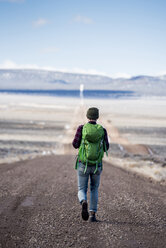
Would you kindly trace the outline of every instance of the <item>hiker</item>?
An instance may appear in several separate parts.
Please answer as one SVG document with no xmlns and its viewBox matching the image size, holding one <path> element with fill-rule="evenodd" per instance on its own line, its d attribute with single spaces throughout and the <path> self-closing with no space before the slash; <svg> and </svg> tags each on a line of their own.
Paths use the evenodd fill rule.
<svg viewBox="0 0 166 248">
<path fill-rule="evenodd" d="M 96 123 L 96 122 L 99 117 L 99 110 L 94 107 L 89 108 L 86 115 L 89 120 L 85 125 L 81 125 L 78 127 L 72 144 L 75 149 L 79 148 L 78 156 L 76 163 L 76 168 L 78 171 L 78 195 L 79 201 L 82 206 L 82 216 L 83 220 L 88 220 L 88 218 L 91 223 L 97 221 L 95 214 L 97 212 L 98 196 L 98 189 L 100 181 L 100 175 L 102 171 L 102 159 L 105 152 L 109 149 L 109 145 L 107 133 L 106 129 L 100 125 Z M 90 176 L 90 219 L 89 216 L 87 198 L 88 182 Z"/>
</svg>

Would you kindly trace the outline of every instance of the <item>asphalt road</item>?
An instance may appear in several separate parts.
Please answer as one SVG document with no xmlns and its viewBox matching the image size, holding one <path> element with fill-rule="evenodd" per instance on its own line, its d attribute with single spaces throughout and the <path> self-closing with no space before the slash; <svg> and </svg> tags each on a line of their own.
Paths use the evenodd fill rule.
<svg viewBox="0 0 166 248">
<path fill-rule="evenodd" d="M 157 248 L 166 247 L 166 186 L 156 183 L 105 163 L 101 178 L 101 183 L 99 193 L 99 210 L 97 215 L 98 223 L 91 223 L 83 221 L 80 214 L 80 206 L 77 199 L 77 178 L 75 170 L 73 169 L 74 157 L 69 155 L 58 155 L 38 158 L 32 160 L 19 162 L 12 164 L 6 164 L 0 165 L 0 248 L 25 248 L 74 247 L 104 248 L 107 247 L 116 248 L 123 247 L 134 247 Z"/>
</svg>

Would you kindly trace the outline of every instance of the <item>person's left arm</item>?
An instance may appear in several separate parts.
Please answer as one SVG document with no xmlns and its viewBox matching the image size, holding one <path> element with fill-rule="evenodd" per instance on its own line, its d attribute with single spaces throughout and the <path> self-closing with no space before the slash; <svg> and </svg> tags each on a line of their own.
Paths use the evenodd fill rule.
<svg viewBox="0 0 166 248">
<path fill-rule="evenodd" d="M 77 149 L 77 147 L 78 149 L 81 143 L 82 135 L 82 131 L 83 125 L 80 125 L 77 129 L 75 136 L 72 143 L 73 147 Z"/>
</svg>

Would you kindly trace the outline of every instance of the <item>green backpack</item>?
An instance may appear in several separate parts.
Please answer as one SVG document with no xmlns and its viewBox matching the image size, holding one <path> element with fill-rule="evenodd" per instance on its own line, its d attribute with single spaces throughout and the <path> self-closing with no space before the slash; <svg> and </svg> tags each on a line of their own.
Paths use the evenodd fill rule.
<svg viewBox="0 0 166 248">
<path fill-rule="evenodd" d="M 104 155 L 104 145 L 105 147 L 105 152 L 106 150 L 106 145 L 104 139 L 104 130 L 102 126 L 98 124 L 94 124 L 88 123 L 84 125 L 82 131 L 82 137 L 81 144 L 79 148 L 78 156 L 76 166 L 76 170 L 77 168 L 79 160 L 80 161 L 87 166 L 85 166 L 84 174 L 86 172 L 88 163 L 96 165 L 96 169 L 95 169 L 94 173 L 96 173 L 99 164 L 102 164 L 102 159 Z"/>
</svg>

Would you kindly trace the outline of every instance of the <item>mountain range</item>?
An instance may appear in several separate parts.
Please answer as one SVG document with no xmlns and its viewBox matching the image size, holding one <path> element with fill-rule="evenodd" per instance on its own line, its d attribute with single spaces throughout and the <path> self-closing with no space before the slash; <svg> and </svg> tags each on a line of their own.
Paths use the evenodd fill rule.
<svg viewBox="0 0 166 248">
<path fill-rule="evenodd" d="M 115 90 L 124 91 L 130 91 L 134 92 L 139 95 L 156 96 L 166 96 L 166 75 L 153 77 L 153 76 L 138 75 L 127 79 L 125 78 L 113 78 L 105 76 L 97 75 L 80 74 L 55 71 L 40 70 L 28 69 L 0 69 L 0 90 L 29 90 L 56 90 L 60 89 L 65 90 L 78 90 L 83 83 L 85 90 L 110 90 L 117 91 Z"/>
</svg>

